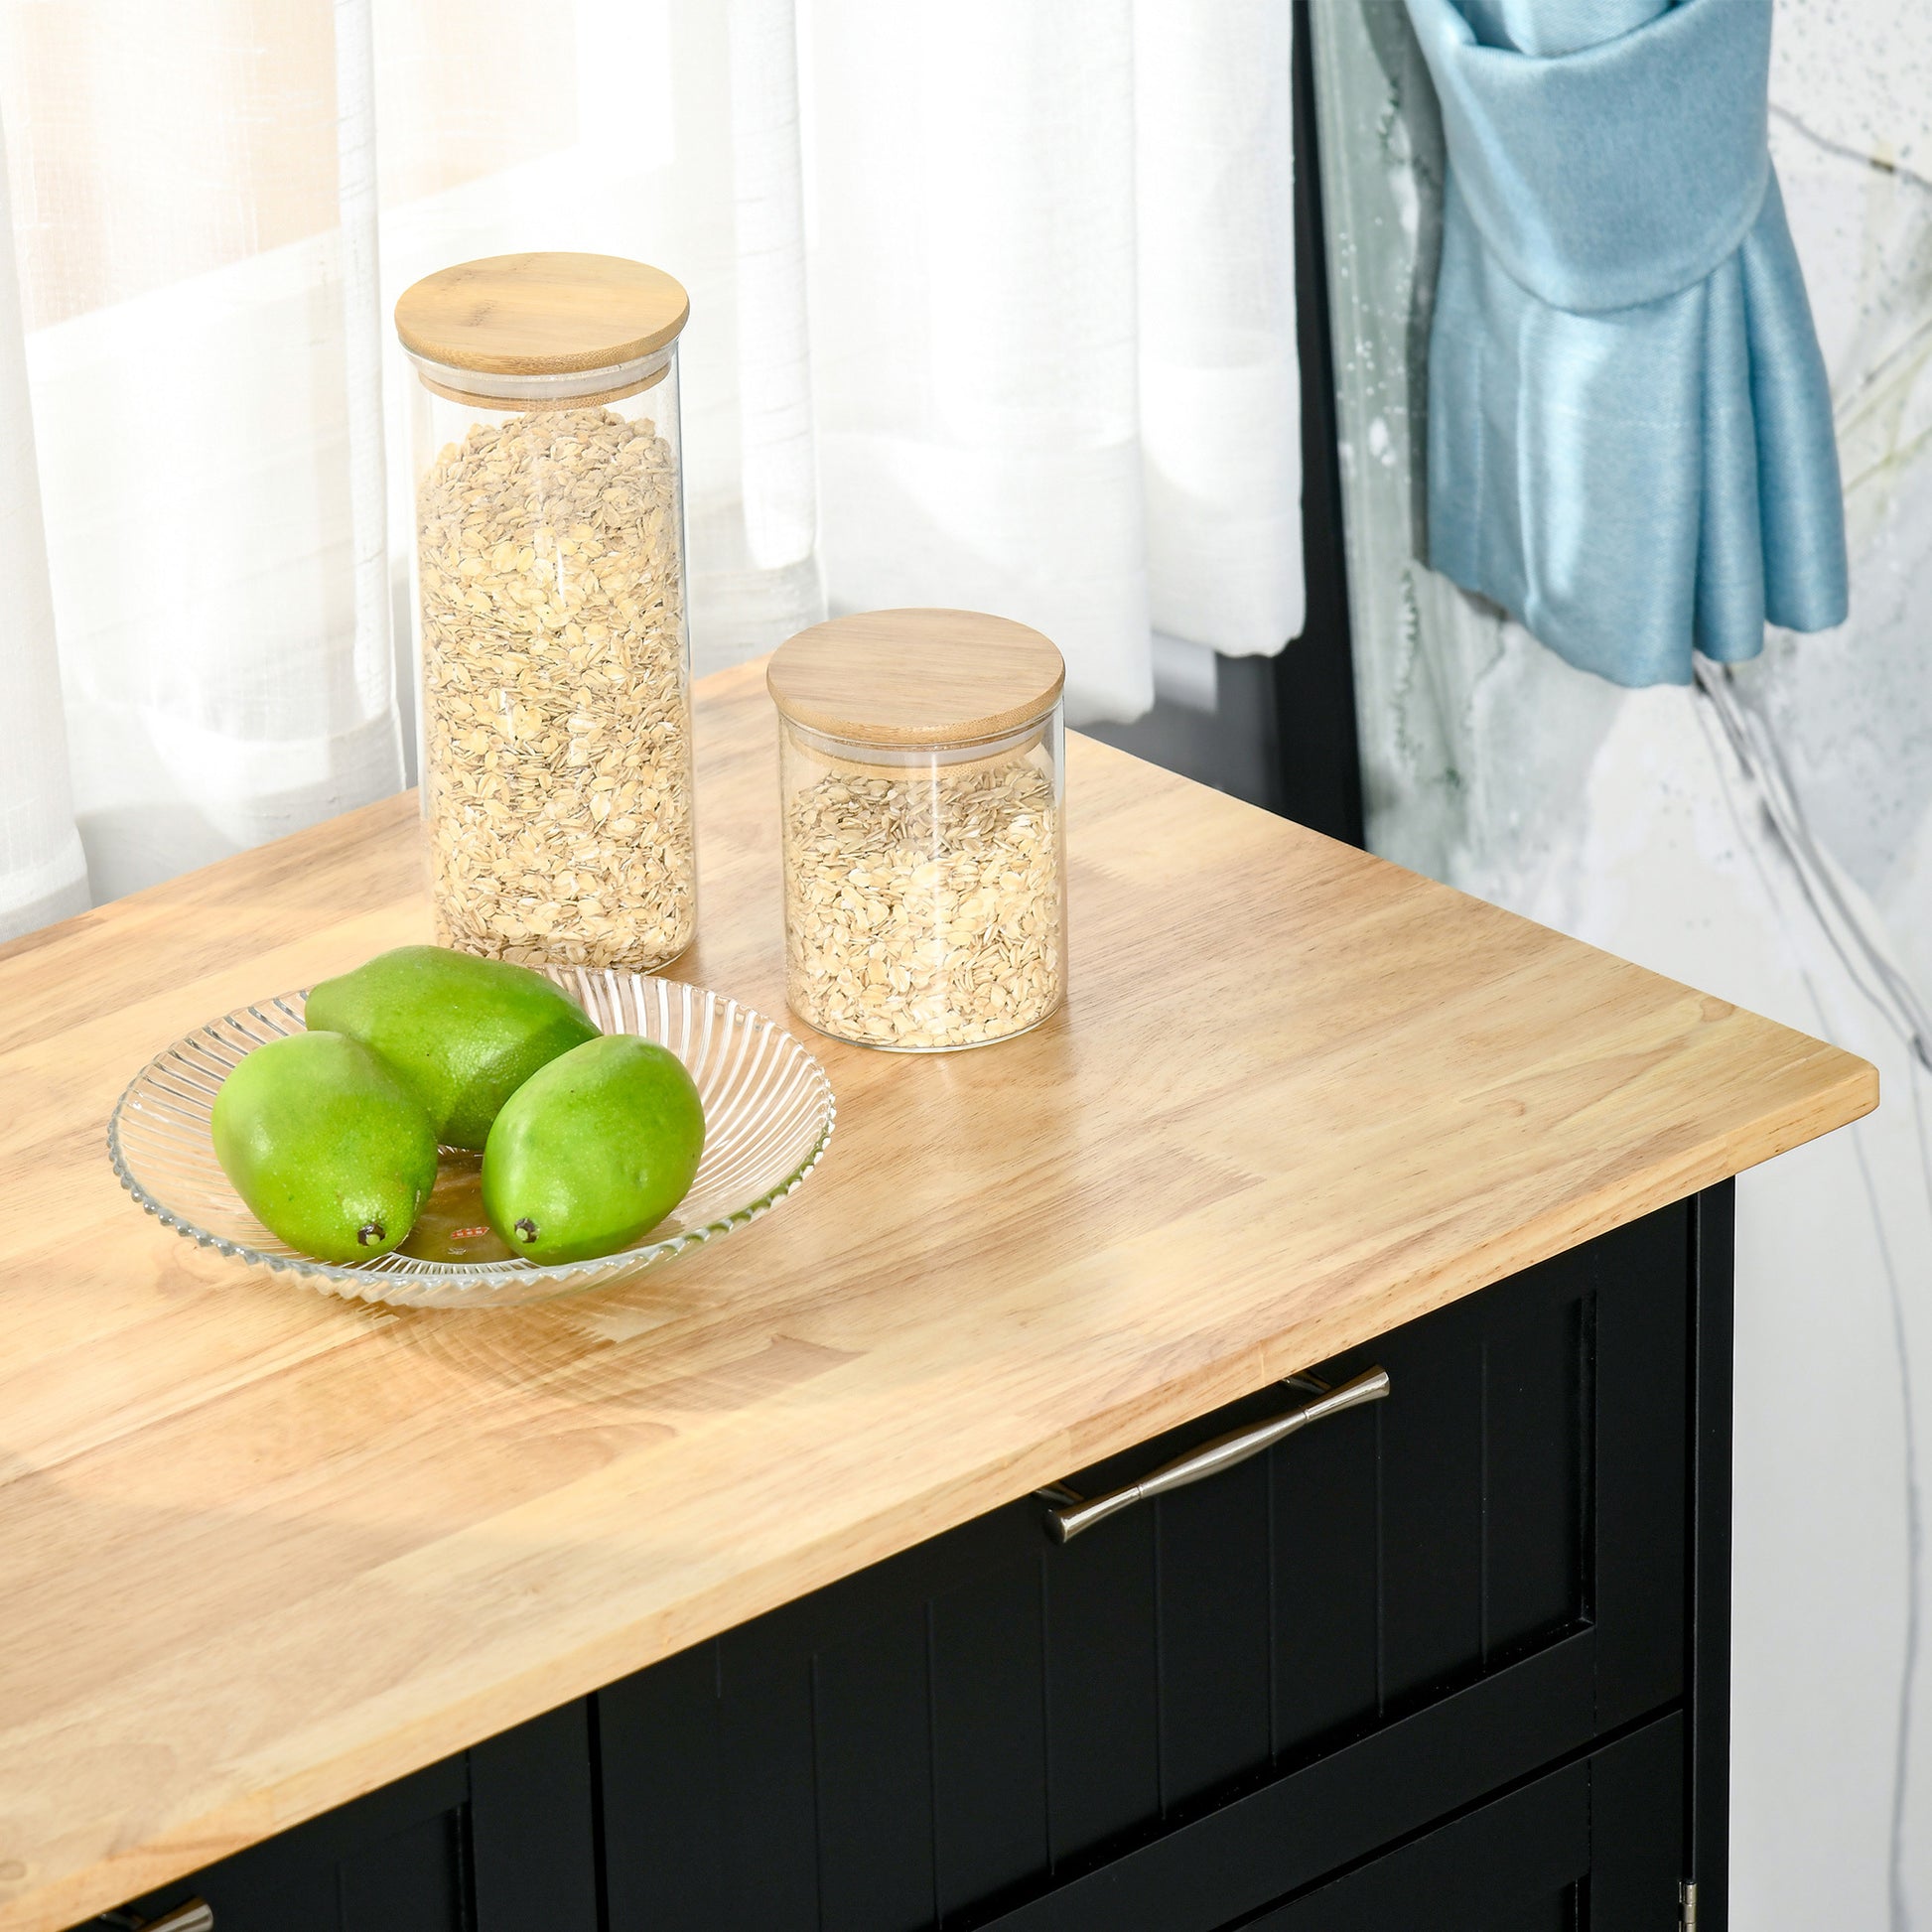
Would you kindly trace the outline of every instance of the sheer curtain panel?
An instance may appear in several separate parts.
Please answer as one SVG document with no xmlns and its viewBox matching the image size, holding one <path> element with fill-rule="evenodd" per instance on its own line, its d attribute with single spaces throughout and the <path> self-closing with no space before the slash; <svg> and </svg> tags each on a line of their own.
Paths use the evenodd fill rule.
<svg viewBox="0 0 1932 1932">
<path fill-rule="evenodd" d="M 0 666 L 16 751 L 0 767 L 0 937 L 394 791 L 412 771 L 410 377 L 395 348 L 388 313 L 402 287 L 453 260 L 524 249 L 588 249 L 660 262 L 688 286 L 694 310 L 683 352 L 693 649 L 699 673 L 755 655 L 832 610 L 897 603 L 969 605 L 1038 625 L 1066 647 L 1074 716 L 1129 718 L 1150 702 L 1154 629 L 1226 651 L 1276 650 L 1300 628 L 1299 457 L 1291 211 L 1289 8 L 1258 0 L 1179 10 L 1149 0 L 993 1 L 970 14 L 858 0 L 202 0 L 146 10 L 119 0 L 0 0 L 0 96 L 18 284 L 0 254 L 0 504 L 14 596 Z"/>
<path fill-rule="evenodd" d="M 1302 627 L 1299 402 L 1292 216 L 1291 9 L 1273 0 L 1179 7 L 1167 0 L 988 0 L 966 12 L 877 0 L 813 0 L 807 71 L 812 93 L 814 368 L 821 437 L 825 558 L 835 603 L 852 609 L 927 602 L 984 609 L 1037 626 L 1065 652 L 1070 719 L 1132 719 L 1152 702 L 1151 628 L 1231 653 L 1275 652 Z"/>
<path fill-rule="evenodd" d="M 73 816 L 29 386 L 19 316 L 20 306 L 11 222 L 0 223 L 0 567 L 11 590 L 5 628 L 0 634 L 0 705 L 10 737 L 9 755 L 0 763 L 0 940 L 86 908 L 89 898 L 86 863 Z M 6 211 L 6 169 L 0 154 L 0 215 Z"/>
</svg>

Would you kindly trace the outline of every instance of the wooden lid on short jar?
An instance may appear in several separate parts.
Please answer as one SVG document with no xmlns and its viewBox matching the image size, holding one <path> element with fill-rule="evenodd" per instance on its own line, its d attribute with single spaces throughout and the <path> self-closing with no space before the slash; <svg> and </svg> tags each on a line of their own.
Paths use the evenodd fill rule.
<svg viewBox="0 0 1932 1932">
<path fill-rule="evenodd" d="M 569 251 L 500 255 L 454 266 L 421 279 L 404 292 L 394 310 L 397 333 L 406 349 L 434 363 L 486 375 L 555 375 L 611 368 L 646 357 L 675 340 L 689 317 L 689 300 L 680 282 L 657 268 L 622 258 Z"/>
<path fill-rule="evenodd" d="M 808 628 L 779 645 L 767 665 L 767 687 L 780 714 L 808 730 L 855 744 L 897 746 L 972 743 L 1001 736 L 1035 722 L 1059 701 L 1064 682 L 1064 661 L 1056 646 L 1036 629 L 982 613 L 937 609 L 903 609 L 842 617 Z"/>
</svg>

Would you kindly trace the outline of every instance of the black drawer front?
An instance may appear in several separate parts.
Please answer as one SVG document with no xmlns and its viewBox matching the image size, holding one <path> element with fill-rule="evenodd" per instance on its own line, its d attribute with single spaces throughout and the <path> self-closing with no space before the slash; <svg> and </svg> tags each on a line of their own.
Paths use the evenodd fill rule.
<svg viewBox="0 0 1932 1932">
<path fill-rule="evenodd" d="M 1317 1873 L 1668 1704 L 1684 1690 L 1689 1218 L 1682 1205 L 1652 1216 L 1319 1367 L 1331 1382 L 1377 1361 L 1391 1374 L 1390 1400 L 1333 1418 L 1242 1467 L 1105 1522 L 1062 1549 L 1047 1542 L 1031 1498 L 626 1680 L 597 1699 L 610 1932 L 879 1931 L 983 1923 L 1036 1897 L 1015 1924 L 1142 1924 L 1120 1896 L 1091 1920 L 1073 1908 L 1083 1875 L 1125 1856 L 1138 1867 L 1201 1819 L 1260 1848 L 1219 1862 L 1239 1888 L 1220 1900 L 1194 1858 L 1169 1861 L 1185 1895 L 1145 1924 L 1209 1928 L 1299 1882 L 1264 1801 L 1327 1772 L 1346 1781 L 1379 1739 L 1435 1738 L 1365 1810 L 1381 1836 L 1311 1868 Z M 1277 1388 L 1070 1479 L 1085 1493 L 1137 1475 L 1207 1437 L 1299 1399 Z M 1148 1865 L 1139 1897 L 1163 1894 Z"/>
<path fill-rule="evenodd" d="M 878 1932 L 999 1924 L 1009 1932 L 1212 1932 L 1290 1895 L 1668 1706 L 1684 1692 L 1690 1211 L 1665 1210 L 1319 1367 L 1331 1382 L 1380 1361 L 1393 1380 L 1390 1400 L 1335 1417 L 1237 1469 L 1105 1522 L 1062 1549 L 1045 1539 L 1040 1504 L 1027 1498 L 150 1895 L 107 1924 L 139 1924 L 198 1894 L 213 1905 L 218 1932 Z M 1303 1399 L 1277 1387 L 1071 1479 L 1086 1492 L 1138 1475 L 1212 1435 Z M 1496 1927 L 1568 1923 L 1569 1877 Z M 1653 1920 L 1605 1914 L 1621 1893 L 1592 1865 L 1588 1924 L 1618 1932 Z M 1592 1820 L 1615 1787 L 1637 1803 L 1592 1769 Z"/>
<path fill-rule="evenodd" d="M 215 1932 L 599 1932 L 590 1705 L 581 1700 L 262 1843 L 91 1924 L 97 1929 L 141 1926 L 198 1897 L 212 1909 Z"/>
<path fill-rule="evenodd" d="M 1682 1718 L 1673 1715 L 1416 1839 L 1240 1924 L 1243 1932 L 1668 1932 L 1679 1923 L 1685 1753 Z"/>
</svg>

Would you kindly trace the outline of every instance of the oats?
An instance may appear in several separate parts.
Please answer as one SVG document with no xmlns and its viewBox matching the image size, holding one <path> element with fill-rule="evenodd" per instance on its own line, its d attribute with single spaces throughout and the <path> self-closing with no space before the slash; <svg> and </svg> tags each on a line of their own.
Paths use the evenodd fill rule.
<svg viewBox="0 0 1932 1932">
<path fill-rule="evenodd" d="M 437 934 L 441 942 L 490 956 L 649 971 L 683 952 L 695 933 L 695 864 L 691 803 L 691 738 L 684 649 L 674 456 L 651 422 L 592 407 L 519 414 L 498 425 L 480 422 L 441 455 L 419 488 L 419 566 L 424 661 L 425 786 Z"/>
<path fill-rule="evenodd" d="M 835 765 L 785 801 L 784 835 L 788 999 L 801 1017 L 828 1034 L 861 1042 L 904 1048 L 954 1047 L 1006 1037 L 1034 1027 L 1056 1008 L 1063 993 L 1063 952 L 1059 815 L 1049 776 L 1022 753 L 989 761 L 935 766 L 901 777 L 862 765 Z"/>
</svg>

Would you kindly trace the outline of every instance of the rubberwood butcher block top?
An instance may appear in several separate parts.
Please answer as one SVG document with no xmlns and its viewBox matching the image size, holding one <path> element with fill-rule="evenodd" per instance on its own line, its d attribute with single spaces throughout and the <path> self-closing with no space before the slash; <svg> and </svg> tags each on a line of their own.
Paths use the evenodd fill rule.
<svg viewBox="0 0 1932 1932">
<path fill-rule="evenodd" d="M 609 1293 L 506 1311 L 388 1311 L 255 1284 L 141 1214 L 110 1173 L 103 1134 L 115 1096 L 148 1056 L 201 1021 L 428 935 L 413 799 L 394 799 L 46 930 L 0 952 L 0 1168 L 7 1239 L 0 1265 L 0 1928 L 61 1928 L 1867 1112 L 1876 1075 L 1859 1059 L 1117 753 L 1077 738 L 1069 747 L 1071 992 L 1066 1010 L 1025 1038 L 952 1056 L 888 1056 L 810 1036 L 836 1087 L 840 1122 L 821 1170 L 762 1223 Z M 701 944 L 674 972 L 783 1013 L 774 724 L 757 665 L 700 688 Z"/>
</svg>

